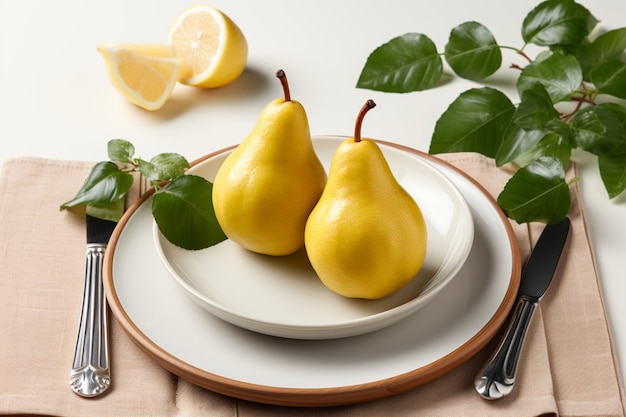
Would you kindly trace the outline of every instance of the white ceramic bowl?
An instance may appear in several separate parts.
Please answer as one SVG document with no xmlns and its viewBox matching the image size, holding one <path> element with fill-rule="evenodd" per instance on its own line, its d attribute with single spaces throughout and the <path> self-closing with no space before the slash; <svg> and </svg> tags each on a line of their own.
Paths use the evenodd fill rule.
<svg viewBox="0 0 626 417">
<path fill-rule="evenodd" d="M 433 299 L 454 277 L 463 265 L 471 249 L 474 235 L 474 223 L 469 207 L 462 195 L 447 177 L 426 160 L 426 156 L 381 143 L 380 146 L 397 180 L 414 198 L 422 210 L 428 230 L 427 255 L 422 269 L 408 285 L 390 296 L 379 300 L 349 299 L 338 295 L 326 288 L 318 278 L 307 260 L 304 250 L 286 257 L 273 257 L 256 254 L 241 248 L 229 240 L 203 250 L 191 251 L 175 246 L 162 236 L 155 223 L 153 227 L 154 240 L 159 257 L 169 272 L 192 299 L 212 314 L 235 325 L 264 334 L 297 339 L 326 339 L 346 337 L 374 331 L 395 323 L 418 310 Z M 211 181 L 230 150 L 223 150 L 192 166 L 188 173 L 202 176 Z M 327 170 L 335 150 L 344 137 L 313 137 L 315 150 Z"/>
</svg>

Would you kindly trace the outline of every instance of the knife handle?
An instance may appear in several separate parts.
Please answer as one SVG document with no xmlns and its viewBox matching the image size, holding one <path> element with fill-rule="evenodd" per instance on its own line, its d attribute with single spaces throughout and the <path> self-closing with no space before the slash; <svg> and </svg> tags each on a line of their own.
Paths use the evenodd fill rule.
<svg viewBox="0 0 626 417">
<path fill-rule="evenodd" d="M 513 389 L 518 361 L 529 325 L 538 302 L 537 299 L 522 296 L 518 300 L 511 320 L 506 330 L 503 338 L 495 352 L 477 375 L 474 381 L 475 388 L 481 397 L 490 400 L 501 398 L 509 394 Z"/>
<path fill-rule="evenodd" d="M 84 397 L 94 397 L 106 391 L 110 384 L 109 356 L 108 347 L 108 324 L 106 299 L 103 288 L 102 277 L 104 254 L 107 244 L 88 244 L 86 252 L 86 263 L 84 289 L 81 314 L 72 368 L 70 375 L 70 387 L 77 394 Z"/>
</svg>

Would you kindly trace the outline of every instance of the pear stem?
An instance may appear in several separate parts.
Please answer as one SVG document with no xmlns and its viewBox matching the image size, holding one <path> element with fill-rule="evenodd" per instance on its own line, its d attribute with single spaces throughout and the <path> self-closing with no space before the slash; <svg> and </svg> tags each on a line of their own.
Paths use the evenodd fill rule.
<svg viewBox="0 0 626 417">
<path fill-rule="evenodd" d="M 354 142 L 361 142 L 361 128 L 364 117 L 367 112 L 372 109 L 377 105 L 373 100 L 369 99 L 362 107 L 359 112 L 357 116 L 354 133 Z"/>
<path fill-rule="evenodd" d="M 287 78 L 285 72 L 281 69 L 279 69 L 276 73 L 276 77 L 278 77 L 282 85 L 283 90 L 284 94 L 284 99 L 287 103 L 287 101 L 291 101 L 290 92 Z"/>
</svg>

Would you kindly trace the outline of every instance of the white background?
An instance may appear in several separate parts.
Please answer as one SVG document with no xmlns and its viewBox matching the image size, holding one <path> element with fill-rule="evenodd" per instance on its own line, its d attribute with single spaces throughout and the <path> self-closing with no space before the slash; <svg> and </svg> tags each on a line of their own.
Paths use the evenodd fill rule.
<svg viewBox="0 0 626 417">
<path fill-rule="evenodd" d="M 368 54 L 377 46 L 408 31 L 427 34 L 442 52 L 451 28 L 465 21 L 475 20 L 487 25 L 501 45 L 522 48 L 520 29 L 523 18 L 539 1 L 463 0 L 442 0 L 427 2 L 396 0 L 304 1 L 240 1 L 214 0 L 212 4 L 227 13 L 242 29 L 249 43 L 248 69 L 235 83 L 217 90 L 200 90 L 179 85 L 165 107 L 152 113 L 128 103 L 110 84 L 96 44 L 108 42 L 164 42 L 169 28 L 179 13 L 195 1 L 110 0 L 100 3 L 69 0 L 23 2 L 0 0 L 0 161 L 21 156 L 98 161 L 106 159 L 106 143 L 113 138 L 129 139 L 136 147 L 138 156 L 147 159 L 160 152 L 179 152 L 190 160 L 239 142 L 247 135 L 265 104 L 283 94 L 274 72 L 283 67 L 289 80 L 293 97 L 307 108 L 312 134 L 352 135 L 356 113 L 368 97 L 376 100 L 378 107 L 367 114 L 362 135 L 395 142 L 427 151 L 436 120 L 461 91 L 480 85 L 450 76 L 444 85 L 430 91 L 406 94 L 388 94 L 354 88 Z M 626 192 L 610 202 L 600 180 L 595 158 L 577 153 L 586 212 L 606 307 L 622 372 L 626 367 L 626 304 L 623 300 L 626 292 Z M 626 26 L 626 3 L 622 0 L 590 0 L 584 3 L 601 22 L 598 29 L 607 30 Z M 506 67 L 511 63 L 526 63 L 512 51 L 504 50 L 504 68 L 487 80 L 487 84 L 505 91 L 515 103 L 517 98 L 513 85 L 517 72 Z M 538 49 L 528 48 L 532 56 Z"/>
</svg>

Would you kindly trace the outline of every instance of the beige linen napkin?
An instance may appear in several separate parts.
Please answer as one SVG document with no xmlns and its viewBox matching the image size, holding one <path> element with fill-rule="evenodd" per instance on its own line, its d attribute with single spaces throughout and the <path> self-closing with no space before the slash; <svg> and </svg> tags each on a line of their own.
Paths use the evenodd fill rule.
<svg viewBox="0 0 626 417">
<path fill-rule="evenodd" d="M 259 404 L 227 397 L 202 389 L 167 372 L 139 350 L 113 318 L 110 329 L 113 384 L 108 393 L 98 398 L 84 399 L 71 392 L 68 383 L 82 293 L 85 241 L 84 220 L 73 214 L 59 211 L 59 205 L 73 196 L 89 173 L 92 163 L 25 158 L 7 160 L 0 173 L 0 415 L 35 414 L 70 416 L 229 416 L 249 417 L 272 416 L 527 416 L 549 415 L 570 416 L 624 416 L 624 390 L 620 383 L 577 186 L 573 184 L 572 230 L 555 279 L 532 322 L 518 372 L 518 386 L 508 398 L 493 402 L 484 401 L 473 392 L 472 378 L 493 350 L 495 341 L 469 361 L 441 378 L 409 392 L 369 403 L 329 408 L 294 408 Z M 495 168 L 490 160 L 474 154 L 450 154 L 442 157 L 471 175 L 496 196 L 510 175 Z M 543 228 L 540 224 L 522 225 L 513 224 L 524 258 Z"/>
</svg>

